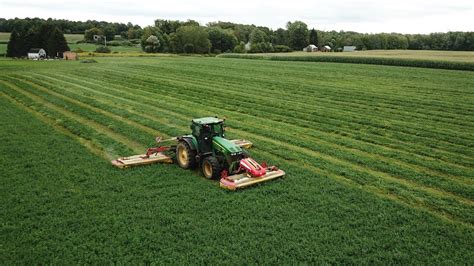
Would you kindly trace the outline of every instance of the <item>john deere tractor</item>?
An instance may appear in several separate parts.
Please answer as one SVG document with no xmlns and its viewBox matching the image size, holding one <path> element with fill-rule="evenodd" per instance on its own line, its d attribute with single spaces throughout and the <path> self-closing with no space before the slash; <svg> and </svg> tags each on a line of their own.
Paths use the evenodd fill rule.
<svg viewBox="0 0 474 266">
<path fill-rule="evenodd" d="M 264 163 L 261 165 L 251 158 L 244 149 L 249 147 L 253 144 L 244 140 L 229 140 L 225 138 L 225 133 L 224 120 L 216 117 L 203 117 L 205 118 L 193 119 L 191 123 L 191 134 L 176 137 L 169 140 L 177 141 L 177 145 L 163 146 L 148 149 L 146 154 L 120 158 L 111 162 L 116 166 L 122 168 L 135 165 L 140 165 L 158 162 L 171 162 L 176 161 L 179 166 L 184 169 L 192 169 L 200 167 L 204 176 L 209 179 L 215 179 L 220 178 L 220 186 L 232 190 L 279 177 L 285 175 L 284 171 L 280 170 L 274 166 L 269 167 Z M 157 142 L 161 143 L 161 138 L 157 138 Z M 175 154 L 170 156 L 169 152 Z M 164 153 L 168 150 L 168 154 Z"/>
<path fill-rule="evenodd" d="M 225 131 L 222 119 L 210 117 L 192 120 L 191 126 L 192 134 L 178 137 L 178 143 L 176 149 L 176 160 L 179 166 L 184 169 L 191 169 L 200 166 L 205 177 L 211 179 L 219 178 L 222 172 L 233 173 L 238 169 L 240 160 L 246 157 L 244 150 L 239 146 L 230 141 L 225 138 Z"/>
</svg>

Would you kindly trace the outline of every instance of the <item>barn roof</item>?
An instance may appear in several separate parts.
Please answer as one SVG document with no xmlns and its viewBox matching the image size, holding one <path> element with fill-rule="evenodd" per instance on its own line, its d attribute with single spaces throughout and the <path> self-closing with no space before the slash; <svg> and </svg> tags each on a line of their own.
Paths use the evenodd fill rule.
<svg viewBox="0 0 474 266">
<path fill-rule="evenodd" d="M 29 53 L 38 53 L 42 50 L 44 49 L 41 48 L 31 48 L 29 51 Z"/>
</svg>

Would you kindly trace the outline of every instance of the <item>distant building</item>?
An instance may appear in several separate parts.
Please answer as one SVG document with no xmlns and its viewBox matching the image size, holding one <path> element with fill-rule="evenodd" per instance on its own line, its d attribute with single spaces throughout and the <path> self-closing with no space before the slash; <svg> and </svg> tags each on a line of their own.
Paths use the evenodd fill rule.
<svg viewBox="0 0 474 266">
<path fill-rule="evenodd" d="M 249 51 L 251 48 L 251 43 L 249 42 L 247 42 L 244 47 L 245 49 L 245 51 Z"/>
<path fill-rule="evenodd" d="M 343 48 L 343 52 L 354 52 L 356 50 L 356 46 L 344 46 Z"/>
<path fill-rule="evenodd" d="M 327 45 L 326 45 L 322 47 L 321 47 L 320 51 L 323 52 L 330 52 L 331 51 L 331 47 Z"/>
<path fill-rule="evenodd" d="M 304 50 L 302 51 L 307 52 L 314 52 L 318 51 L 318 47 L 315 45 L 311 44 L 306 47 L 302 49 Z"/>
<path fill-rule="evenodd" d="M 69 51 L 67 51 L 63 53 L 63 59 L 66 60 L 75 60 L 79 59 L 77 57 L 77 53 Z"/>
<path fill-rule="evenodd" d="M 45 59 L 47 55 L 45 50 L 41 48 L 31 48 L 28 52 L 28 59 Z"/>
</svg>

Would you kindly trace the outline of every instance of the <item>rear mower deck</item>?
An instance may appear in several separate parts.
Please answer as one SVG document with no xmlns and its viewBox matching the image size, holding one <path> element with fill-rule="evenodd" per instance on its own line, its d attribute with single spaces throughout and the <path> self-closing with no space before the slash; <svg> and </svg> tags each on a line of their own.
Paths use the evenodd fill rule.
<svg viewBox="0 0 474 266">
<path fill-rule="evenodd" d="M 126 157 L 119 158 L 115 160 L 111 161 L 111 163 L 115 166 L 119 168 L 128 168 L 128 167 L 144 165 L 156 163 L 173 163 L 173 159 L 169 156 L 164 154 L 165 153 L 160 152 L 160 153 L 153 154 L 146 158 L 146 154 L 137 155 Z"/>
</svg>

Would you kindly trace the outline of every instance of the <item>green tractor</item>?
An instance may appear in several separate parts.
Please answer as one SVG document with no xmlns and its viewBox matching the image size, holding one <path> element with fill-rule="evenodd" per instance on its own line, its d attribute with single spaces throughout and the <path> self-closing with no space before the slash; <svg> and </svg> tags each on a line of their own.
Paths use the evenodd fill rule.
<svg viewBox="0 0 474 266">
<path fill-rule="evenodd" d="M 209 179 L 215 179 L 220 178 L 220 183 L 221 187 L 233 190 L 238 188 L 273 179 L 285 175 L 283 171 L 274 166 L 267 167 L 265 163 L 261 165 L 251 158 L 249 156 L 245 149 L 250 147 L 253 144 L 244 140 L 229 140 L 225 138 L 225 133 L 224 120 L 214 117 L 203 117 L 205 118 L 193 119 L 191 123 L 191 134 L 176 137 L 169 140 L 177 141 L 177 145 L 166 146 L 162 146 L 155 148 L 150 148 L 145 155 L 138 155 L 120 158 L 111 162 L 118 167 L 125 167 L 156 162 L 170 162 L 175 161 L 182 169 L 193 169 L 200 167 L 204 176 Z M 171 152 L 171 155 L 165 155 L 166 151 Z M 159 137 L 156 142 L 162 142 Z"/>
</svg>

